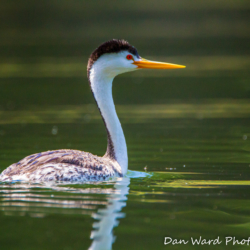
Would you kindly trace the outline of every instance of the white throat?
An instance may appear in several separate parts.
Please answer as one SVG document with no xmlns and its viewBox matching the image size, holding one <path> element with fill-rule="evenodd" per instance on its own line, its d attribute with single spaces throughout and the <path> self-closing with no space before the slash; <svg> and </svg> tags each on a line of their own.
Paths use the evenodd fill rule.
<svg viewBox="0 0 250 250">
<path fill-rule="evenodd" d="M 125 139 L 121 124 L 116 113 L 115 106 L 113 101 L 112 92 L 112 84 L 115 74 L 108 74 L 107 71 L 103 71 L 97 61 L 92 67 L 89 73 L 89 77 L 91 88 L 102 116 L 104 120 L 107 130 L 108 136 L 108 146 L 106 156 L 110 156 L 114 153 L 114 158 L 120 166 L 123 174 L 126 174 L 128 167 L 128 163 L 127 148 Z"/>
</svg>

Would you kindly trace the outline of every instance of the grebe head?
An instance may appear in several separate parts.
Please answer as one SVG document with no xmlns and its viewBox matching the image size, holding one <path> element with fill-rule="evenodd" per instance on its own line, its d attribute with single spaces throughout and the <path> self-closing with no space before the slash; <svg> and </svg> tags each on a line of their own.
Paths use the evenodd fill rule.
<svg viewBox="0 0 250 250">
<path fill-rule="evenodd" d="M 94 65 L 95 70 L 104 75 L 109 76 L 113 78 L 117 75 L 123 73 L 136 70 L 138 67 L 132 63 L 136 60 L 137 61 L 141 59 L 135 47 L 131 46 L 127 41 L 121 40 L 113 39 L 102 44 L 95 50 L 93 52 L 90 56 L 87 69 L 89 75 L 91 70 L 93 70 Z"/>
<path fill-rule="evenodd" d="M 91 55 L 89 59 L 87 68 L 88 76 L 90 75 L 91 71 L 95 70 L 96 71 L 103 76 L 106 76 L 112 78 L 119 74 L 143 68 L 164 69 L 185 68 L 185 66 L 166 63 L 156 62 L 147 60 L 140 57 L 135 47 L 134 47 L 124 40 L 113 39 L 100 45 Z"/>
</svg>

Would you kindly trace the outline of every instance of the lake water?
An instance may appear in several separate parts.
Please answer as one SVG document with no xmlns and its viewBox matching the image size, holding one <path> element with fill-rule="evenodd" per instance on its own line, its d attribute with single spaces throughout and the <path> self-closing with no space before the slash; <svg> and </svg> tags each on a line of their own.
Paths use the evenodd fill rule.
<svg viewBox="0 0 250 250">
<path fill-rule="evenodd" d="M 149 70 L 133 72 L 119 76 L 114 80 L 113 93 L 118 115 L 122 124 L 127 143 L 129 160 L 129 171 L 125 177 L 100 183 L 58 184 L 0 183 L 0 250 L 102 250 L 229 249 L 249 249 L 247 240 L 250 235 L 250 63 L 249 1 L 184 1 L 144 1 L 21 1 L 1 1 L 0 17 L 0 171 L 30 154 L 48 150 L 69 148 L 87 151 L 102 156 L 106 149 L 106 132 L 87 82 L 86 71 L 88 56 L 102 42 L 115 38 L 124 38 L 137 48 L 143 58 L 185 65 L 187 69 L 173 70 Z"/>
<path fill-rule="evenodd" d="M 121 77 L 114 80 L 114 98 L 117 105 L 117 111 L 122 123 L 128 146 L 129 162 L 129 171 L 126 177 L 101 183 L 69 184 L 43 184 L 5 183 L 0 184 L 0 235 L 1 249 L 61 249 L 65 250 L 88 249 L 200 249 L 200 245 L 192 243 L 192 239 L 218 239 L 212 249 L 226 249 L 226 237 L 233 237 L 240 242 L 250 236 L 250 153 L 250 110 L 250 102 L 246 98 L 248 94 L 248 76 L 243 77 L 239 74 L 232 77 L 222 75 L 206 77 L 190 76 L 177 77 L 166 74 L 159 77 L 135 74 L 136 77 Z M 47 150 L 66 148 L 78 149 L 102 155 L 106 148 L 106 137 L 105 130 L 91 95 L 86 78 L 62 78 L 56 77 L 24 78 L 2 78 L 1 89 L 0 134 L 0 165 L 1 171 L 11 164 L 30 154 Z M 188 244 L 164 245 L 165 237 L 181 240 L 185 240 Z M 235 244 L 228 238 L 228 249 L 247 249 L 247 242 L 243 245 Z M 204 244 L 202 249 L 210 249 L 212 245 Z"/>
</svg>

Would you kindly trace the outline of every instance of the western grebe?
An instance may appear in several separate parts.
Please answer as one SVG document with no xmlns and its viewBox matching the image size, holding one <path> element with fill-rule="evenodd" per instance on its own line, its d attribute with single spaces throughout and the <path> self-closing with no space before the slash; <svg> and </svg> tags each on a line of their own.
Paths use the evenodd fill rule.
<svg viewBox="0 0 250 250">
<path fill-rule="evenodd" d="M 115 109 L 112 94 L 112 84 L 114 77 L 119 74 L 143 68 L 160 69 L 166 69 L 185 68 L 185 66 L 167 63 L 157 62 L 147 60 L 140 57 L 135 47 L 131 46 L 127 41 L 114 39 L 100 45 L 90 56 L 87 67 L 87 73 L 89 84 L 106 127 L 108 144 L 106 153 L 102 158 L 83 151 L 66 149 L 42 152 L 28 156 L 4 170 L 0 176 L 0 181 L 24 181 L 35 182 L 58 181 L 74 182 L 95 181 L 105 180 L 111 177 L 116 176 L 121 177 L 126 174 L 128 167 L 128 160 L 126 143 L 122 128 Z"/>
</svg>

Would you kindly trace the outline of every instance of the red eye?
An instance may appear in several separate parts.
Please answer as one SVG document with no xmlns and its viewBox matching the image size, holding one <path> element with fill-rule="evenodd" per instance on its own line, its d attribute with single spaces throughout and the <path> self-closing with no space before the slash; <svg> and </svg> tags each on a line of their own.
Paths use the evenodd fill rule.
<svg viewBox="0 0 250 250">
<path fill-rule="evenodd" d="M 125 57 L 129 60 L 132 60 L 133 59 L 132 55 L 129 54 Z"/>
</svg>

